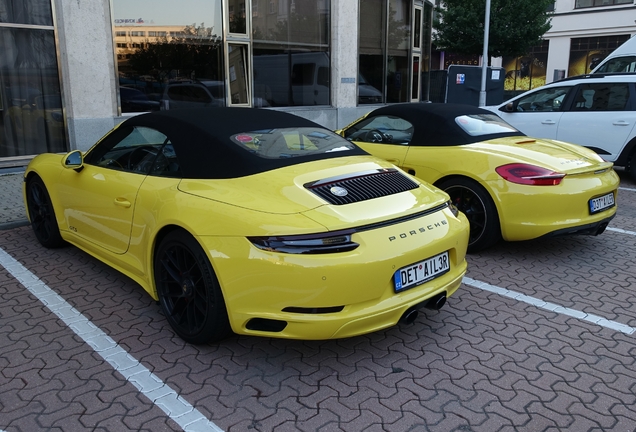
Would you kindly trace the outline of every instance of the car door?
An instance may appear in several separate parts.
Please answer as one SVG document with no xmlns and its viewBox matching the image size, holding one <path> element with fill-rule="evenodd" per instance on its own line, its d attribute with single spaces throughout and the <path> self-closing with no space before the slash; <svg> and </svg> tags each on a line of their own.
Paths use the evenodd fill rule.
<svg viewBox="0 0 636 432">
<path fill-rule="evenodd" d="M 150 128 L 131 127 L 124 129 L 118 129 L 93 148 L 85 157 L 82 169 L 78 172 L 74 170 L 64 170 L 61 178 L 60 198 L 65 210 L 64 215 L 69 230 L 83 240 L 117 254 L 124 254 L 128 249 L 137 194 L 161 146 L 166 140 L 166 136 Z"/>
<path fill-rule="evenodd" d="M 572 85 L 544 88 L 528 93 L 503 106 L 496 112 L 499 116 L 525 134 L 532 137 L 554 139 L 557 137 L 557 131 L 559 122 L 563 114 L 562 110 L 568 94 L 572 88 Z"/>
<path fill-rule="evenodd" d="M 396 116 L 378 115 L 368 117 L 348 128 L 345 132 L 344 136 L 347 140 L 355 142 L 359 146 L 374 156 L 384 159 L 402 168 L 413 133 L 413 125 L 409 122 Z"/>
<path fill-rule="evenodd" d="M 630 94 L 634 90 L 632 84 L 624 82 L 606 82 L 602 83 L 587 83 L 576 86 L 576 96 L 570 110 L 564 112 L 559 123 L 556 138 L 560 140 L 575 143 L 595 150 L 600 156 L 609 161 L 615 161 L 628 141 L 633 136 L 634 126 L 636 122 L 636 111 L 632 109 Z"/>
</svg>

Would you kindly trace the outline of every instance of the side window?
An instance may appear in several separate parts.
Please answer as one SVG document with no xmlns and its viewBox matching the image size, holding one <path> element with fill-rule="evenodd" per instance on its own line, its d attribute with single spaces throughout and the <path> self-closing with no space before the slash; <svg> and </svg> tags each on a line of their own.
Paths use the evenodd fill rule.
<svg viewBox="0 0 636 432">
<path fill-rule="evenodd" d="M 379 143 L 408 145 L 412 139 L 413 133 L 413 125 L 409 122 L 401 118 L 393 116 L 376 116 L 364 120 L 355 125 L 346 132 L 345 138 L 350 141 L 358 141 L 372 143 Z"/>
<path fill-rule="evenodd" d="M 165 145 L 161 149 L 151 168 L 150 175 L 169 177 L 182 177 L 180 166 L 172 144 L 168 140 Z"/>
<path fill-rule="evenodd" d="M 584 84 L 579 86 L 574 100 L 573 111 L 622 111 L 626 109 L 629 98 L 629 87 L 627 83 L 607 84 Z"/>
<path fill-rule="evenodd" d="M 564 99 L 571 87 L 554 87 L 546 89 L 540 90 L 521 98 L 516 102 L 515 111 L 521 112 L 534 111 L 549 112 L 562 110 L 562 106 Z"/>
<path fill-rule="evenodd" d="M 164 134 L 154 129 L 143 127 L 134 127 L 121 130 L 117 130 L 103 141 L 98 144 L 96 148 L 92 150 L 85 160 L 86 163 L 116 170 L 146 174 L 153 170 L 156 164 L 168 158 L 159 157 L 163 154 L 163 148 L 169 141 Z"/>
<path fill-rule="evenodd" d="M 636 56 L 621 56 L 609 60 L 598 69 L 595 73 L 601 73 L 624 72 L 636 72 Z"/>
</svg>

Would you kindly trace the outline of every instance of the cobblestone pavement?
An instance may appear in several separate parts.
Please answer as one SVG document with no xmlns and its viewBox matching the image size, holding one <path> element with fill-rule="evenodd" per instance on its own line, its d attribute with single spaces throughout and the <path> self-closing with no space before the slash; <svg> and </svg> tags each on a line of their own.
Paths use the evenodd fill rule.
<svg viewBox="0 0 636 432">
<path fill-rule="evenodd" d="M 22 188 L 23 177 L 24 169 L 20 170 L 7 170 L 4 172 L 0 172 L 0 230 L 13 228 L 20 226 L 25 225 L 27 221 L 26 213 L 21 192 Z"/>
<path fill-rule="evenodd" d="M 636 273 L 633 266 L 636 249 L 636 184 L 623 176 L 619 197 L 619 212 L 606 233 L 596 237 L 572 237 L 500 244 L 480 254 L 471 255 L 465 283 L 440 311 L 424 311 L 415 322 L 351 339 L 309 342 L 234 336 L 218 344 L 190 346 L 174 335 L 154 301 L 134 282 L 72 246 L 49 252 L 38 245 L 29 227 L 17 227 L 0 232 L 0 430 L 8 431 L 139 431 L 193 430 L 228 431 L 631 431 L 636 430 Z"/>
</svg>

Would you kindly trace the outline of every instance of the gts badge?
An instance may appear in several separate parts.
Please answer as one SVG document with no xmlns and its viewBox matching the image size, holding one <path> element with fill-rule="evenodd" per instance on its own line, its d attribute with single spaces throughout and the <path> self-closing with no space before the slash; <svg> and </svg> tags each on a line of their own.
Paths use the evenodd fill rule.
<svg viewBox="0 0 636 432">
<path fill-rule="evenodd" d="M 446 225 L 449 223 L 445 220 L 441 220 L 441 221 L 430 224 L 424 227 L 424 226 L 420 227 L 417 229 L 406 232 L 401 233 L 395 236 L 391 236 L 388 238 L 390 242 L 400 239 L 404 239 L 412 236 L 434 230 L 435 229 Z"/>
</svg>

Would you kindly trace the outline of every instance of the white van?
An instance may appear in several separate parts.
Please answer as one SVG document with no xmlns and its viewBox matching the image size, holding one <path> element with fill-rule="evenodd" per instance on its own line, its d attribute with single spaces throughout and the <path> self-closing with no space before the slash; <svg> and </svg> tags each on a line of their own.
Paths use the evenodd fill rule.
<svg viewBox="0 0 636 432">
<path fill-rule="evenodd" d="M 593 69 L 591 73 L 599 73 L 636 72 L 636 37 L 633 36 L 617 48 L 604 59 Z"/>
</svg>

